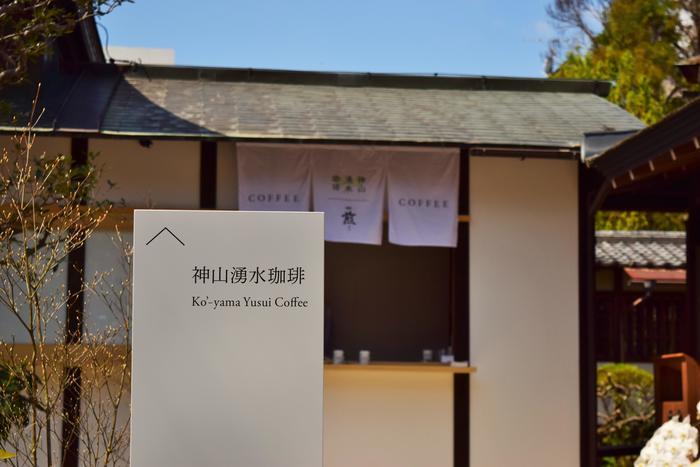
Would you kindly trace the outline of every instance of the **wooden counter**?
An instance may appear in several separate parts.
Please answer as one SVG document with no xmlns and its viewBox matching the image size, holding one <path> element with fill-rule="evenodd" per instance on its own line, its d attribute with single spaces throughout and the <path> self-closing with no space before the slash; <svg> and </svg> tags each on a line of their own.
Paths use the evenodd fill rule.
<svg viewBox="0 0 700 467">
<path fill-rule="evenodd" d="M 468 367 L 452 366 L 448 364 L 431 363 L 409 362 L 372 362 L 366 365 L 351 362 L 340 364 L 325 363 L 324 368 L 325 371 L 397 371 L 423 372 L 433 372 L 459 374 L 468 374 L 476 372 L 476 367 Z"/>
</svg>

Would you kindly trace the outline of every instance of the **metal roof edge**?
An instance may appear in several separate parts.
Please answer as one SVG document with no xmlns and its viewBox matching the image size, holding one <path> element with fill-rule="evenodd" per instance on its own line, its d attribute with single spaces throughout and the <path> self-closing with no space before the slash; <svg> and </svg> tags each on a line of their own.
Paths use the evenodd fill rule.
<svg viewBox="0 0 700 467">
<path fill-rule="evenodd" d="M 609 81 L 490 76 L 437 74 L 415 74 L 340 72 L 215 67 L 129 64 L 119 66 L 124 73 L 133 76 L 141 76 L 148 79 L 169 79 L 252 82 L 280 84 L 317 85 L 356 87 L 379 87 L 402 88 L 505 91 L 540 92 L 584 93 L 607 97 L 613 84 Z M 98 63 L 90 66 L 100 66 Z"/>
<path fill-rule="evenodd" d="M 103 49 L 97 27 L 96 21 L 94 16 L 91 16 L 77 24 L 85 45 L 87 54 L 89 58 L 90 62 L 103 64 L 106 63 Z"/>
<path fill-rule="evenodd" d="M 637 129 L 632 129 L 609 131 L 583 132 L 583 139 L 581 154 L 581 159 L 583 163 L 589 166 L 606 151 L 620 142 L 639 132 L 641 128 Z"/>
</svg>

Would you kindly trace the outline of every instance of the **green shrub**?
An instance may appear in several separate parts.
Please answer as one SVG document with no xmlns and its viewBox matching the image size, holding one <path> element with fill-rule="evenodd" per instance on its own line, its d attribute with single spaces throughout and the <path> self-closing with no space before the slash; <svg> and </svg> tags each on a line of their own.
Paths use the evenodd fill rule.
<svg viewBox="0 0 700 467">
<path fill-rule="evenodd" d="M 0 446 L 6 441 L 12 427 L 15 426 L 25 426 L 28 421 L 28 415 L 30 404 L 24 394 L 29 382 L 27 371 L 21 368 L 16 368 L 5 363 L 0 363 Z"/>
<path fill-rule="evenodd" d="M 600 446 L 618 446 L 643 445 L 653 434 L 655 427 L 653 375 L 637 366 L 629 364 L 607 364 L 599 367 L 597 373 L 598 424 L 597 429 L 598 442 Z M 633 456 L 603 459 L 603 465 L 616 466 L 631 466 L 634 460 Z"/>
</svg>

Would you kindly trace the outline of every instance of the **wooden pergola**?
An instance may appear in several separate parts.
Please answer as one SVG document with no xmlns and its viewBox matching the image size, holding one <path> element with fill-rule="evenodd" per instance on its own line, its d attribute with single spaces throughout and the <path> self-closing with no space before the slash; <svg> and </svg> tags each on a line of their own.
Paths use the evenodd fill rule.
<svg viewBox="0 0 700 467">
<path fill-rule="evenodd" d="M 582 465 L 598 465 L 598 459 L 604 455 L 637 454 L 634 449 L 599 449 L 596 436 L 596 321 L 593 297 L 595 287 L 594 278 L 594 221 L 596 210 L 687 212 L 687 304 L 682 318 L 681 350 L 700 360 L 700 99 L 696 99 L 661 120 L 586 161 L 580 172 L 580 345 Z"/>
</svg>

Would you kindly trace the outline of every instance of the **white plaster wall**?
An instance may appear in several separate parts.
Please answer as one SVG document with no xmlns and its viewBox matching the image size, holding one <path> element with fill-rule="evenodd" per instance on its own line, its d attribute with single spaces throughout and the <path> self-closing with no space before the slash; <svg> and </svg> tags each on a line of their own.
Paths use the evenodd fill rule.
<svg viewBox="0 0 700 467">
<path fill-rule="evenodd" d="M 453 380 L 451 374 L 432 373 L 329 370 L 324 374 L 324 467 L 453 467 L 453 403 L 452 390 Z"/>
<path fill-rule="evenodd" d="M 45 153 L 47 157 L 55 156 L 61 154 L 70 154 L 70 138 L 62 137 L 45 136 L 41 134 L 37 134 L 32 149 L 33 153 L 38 156 Z"/>
<path fill-rule="evenodd" d="M 43 323 L 41 327 L 46 338 L 46 343 L 62 342 L 64 338 L 65 320 L 65 301 L 67 286 L 67 272 L 66 261 L 62 261 L 55 270 L 48 273 L 45 285 L 40 293 L 42 308 Z M 31 342 L 30 335 L 17 316 L 4 304 L 0 304 L 0 342 L 9 343 L 27 344 Z M 27 300 L 20 291 L 23 287 L 15 288 L 15 298 L 17 309 L 24 322 L 29 322 L 29 308 Z M 3 277 L 3 281 L 7 280 Z"/>
<path fill-rule="evenodd" d="M 172 141 L 154 140 L 149 148 L 143 147 L 137 140 L 117 139 L 90 139 L 89 144 L 89 151 L 97 154 L 95 163 L 103 171 L 94 195 L 99 199 L 107 199 L 118 204 L 123 200 L 127 206 L 134 207 L 197 209 L 199 205 L 199 184 L 200 150 L 199 142 L 189 141 Z"/>
<path fill-rule="evenodd" d="M 175 49 L 169 48 L 136 47 L 128 46 L 121 46 L 109 45 L 106 49 L 110 57 L 116 60 L 129 61 L 146 64 L 155 65 L 175 65 Z"/>
<path fill-rule="evenodd" d="M 95 194 L 97 199 L 106 199 L 119 203 L 124 200 L 129 207 L 179 208 L 190 208 L 195 209 L 199 207 L 199 172 L 200 156 L 199 141 L 171 141 L 153 140 L 150 148 L 142 147 L 136 139 L 89 139 L 89 151 L 97 155 L 95 162 L 102 172 Z M 39 155 L 46 151 L 47 156 L 62 154 L 70 154 L 70 138 L 37 135 L 33 149 L 34 154 Z M 223 159 L 223 170 L 227 173 L 232 172 L 225 164 L 231 164 L 231 157 L 223 158 L 220 154 L 219 159 Z M 4 147 L 10 144 L 10 137 L 3 134 L 0 138 L 0 144 Z M 234 150 L 229 150 L 226 155 L 232 155 Z M 230 142 L 223 146 L 233 146 Z"/>
<path fill-rule="evenodd" d="M 40 133 L 34 135 L 36 136 L 32 148 L 32 154 L 37 157 L 45 154 L 48 158 L 56 156 L 60 154 L 70 154 L 70 138 L 63 137 L 45 136 Z M 11 135 L 0 135 L 0 148 L 6 148 L 11 156 L 14 152 L 14 147 Z"/>
<path fill-rule="evenodd" d="M 471 467 L 487 467 L 516 465 L 546 467 L 577 466 L 579 461 L 578 289 L 577 163 L 573 161 L 521 160 L 508 158 L 470 158 L 470 315 L 471 363 L 479 369 L 471 378 L 471 445 Z"/>
<path fill-rule="evenodd" d="M 109 336 L 109 342 L 113 344 L 126 344 L 124 320 L 125 316 L 128 312 L 131 301 L 130 274 L 130 268 L 125 256 L 125 251 L 129 251 L 133 236 L 131 232 L 121 232 L 121 238 L 111 231 L 97 231 L 86 241 L 85 270 L 85 278 L 89 288 L 85 293 L 85 331 L 91 333 L 99 333 L 104 336 Z"/>
</svg>

